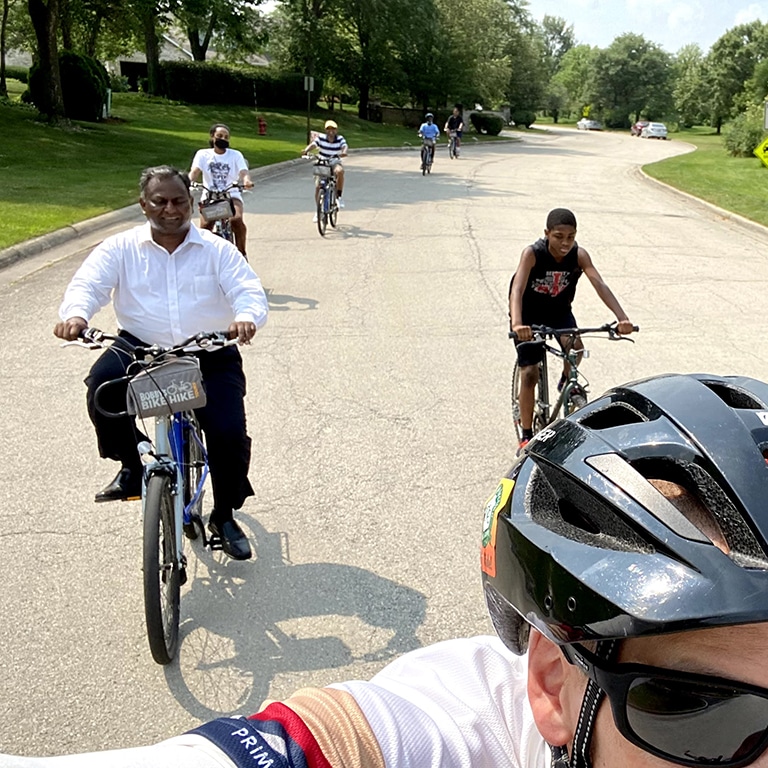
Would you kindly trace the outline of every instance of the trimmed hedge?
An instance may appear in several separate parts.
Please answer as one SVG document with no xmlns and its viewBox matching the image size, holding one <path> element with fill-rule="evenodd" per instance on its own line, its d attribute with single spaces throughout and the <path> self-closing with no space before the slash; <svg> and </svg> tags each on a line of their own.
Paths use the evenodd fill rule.
<svg viewBox="0 0 768 768">
<path fill-rule="evenodd" d="M 536 119 L 536 112 L 529 110 L 518 110 L 511 113 L 511 121 L 517 126 L 523 126 L 529 129 Z"/>
<path fill-rule="evenodd" d="M 102 64 L 91 57 L 69 51 L 62 51 L 59 55 L 59 62 L 62 93 L 66 118 L 95 122 L 101 119 L 109 85 L 109 76 Z M 29 101 L 36 106 L 45 102 L 42 92 L 42 73 L 36 64 L 29 69 Z"/>
<path fill-rule="evenodd" d="M 27 67 L 17 66 L 6 66 L 6 79 L 14 79 L 26 84 L 29 79 L 29 70 Z"/>
<path fill-rule="evenodd" d="M 307 94 L 304 88 L 304 76 L 298 73 L 276 74 L 261 68 L 237 68 L 206 62 L 167 61 L 160 64 L 160 94 L 170 99 L 195 104 L 232 104 L 252 106 L 256 97 L 259 108 L 267 107 L 294 110 L 307 109 Z M 311 99 L 313 107 L 322 93 L 323 83 L 321 79 L 315 78 Z"/>
<path fill-rule="evenodd" d="M 473 126 L 478 133 L 492 135 L 498 135 L 502 130 L 504 126 L 504 122 L 500 116 L 485 114 L 481 112 L 472 112 L 470 115 L 470 120 Z"/>
</svg>

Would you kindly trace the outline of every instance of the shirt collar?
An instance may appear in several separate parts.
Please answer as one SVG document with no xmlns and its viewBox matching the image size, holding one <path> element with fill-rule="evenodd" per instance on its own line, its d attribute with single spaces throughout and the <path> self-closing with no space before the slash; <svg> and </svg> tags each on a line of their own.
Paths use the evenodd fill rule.
<svg viewBox="0 0 768 768">
<path fill-rule="evenodd" d="M 194 244 L 203 245 L 204 241 L 198 227 L 191 223 L 185 239 L 178 247 L 181 248 L 188 244 Z M 160 247 L 152 237 L 151 223 L 148 221 L 139 227 L 139 232 L 138 239 L 140 243 L 152 243 Z"/>
</svg>

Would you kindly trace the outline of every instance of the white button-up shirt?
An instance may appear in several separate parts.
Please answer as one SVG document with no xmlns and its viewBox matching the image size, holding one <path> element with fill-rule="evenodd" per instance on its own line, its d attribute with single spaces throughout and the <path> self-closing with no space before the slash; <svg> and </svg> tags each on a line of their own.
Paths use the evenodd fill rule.
<svg viewBox="0 0 768 768">
<path fill-rule="evenodd" d="M 200 332 L 227 330 L 232 321 L 252 321 L 260 328 L 267 320 L 268 303 L 259 278 L 234 245 L 192 224 L 183 243 L 171 253 L 152 239 L 151 226 L 147 223 L 106 239 L 91 252 L 71 280 L 59 311 L 62 320 L 80 316 L 88 322 L 112 298 L 119 328 L 132 334 L 146 343 L 173 346 Z"/>
</svg>

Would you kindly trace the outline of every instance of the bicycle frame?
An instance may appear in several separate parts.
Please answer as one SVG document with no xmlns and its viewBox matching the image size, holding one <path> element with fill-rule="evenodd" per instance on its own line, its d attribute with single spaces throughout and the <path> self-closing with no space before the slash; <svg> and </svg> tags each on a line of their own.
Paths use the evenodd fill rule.
<svg viewBox="0 0 768 768">
<path fill-rule="evenodd" d="M 569 401 L 571 394 L 575 388 L 580 387 L 578 366 L 580 357 L 588 356 L 588 350 L 570 348 L 567 352 L 543 342 L 546 354 L 565 360 L 569 366 L 568 376 L 554 404 L 539 399 L 536 404 L 545 426 L 558 418 L 561 411 Z M 539 365 L 540 384 L 538 394 L 546 391 L 549 400 L 549 392 L 547 359 L 546 355 Z M 582 388 L 586 391 L 586 385 Z"/>
<path fill-rule="evenodd" d="M 145 493 L 149 478 L 154 474 L 161 473 L 168 475 L 174 481 L 174 515 L 177 550 L 177 565 L 184 566 L 183 541 L 182 533 L 183 525 L 193 523 L 193 515 L 199 503 L 203 487 L 209 471 L 206 451 L 186 412 L 182 412 L 171 415 L 155 416 L 155 437 L 151 451 L 139 449 L 143 457 L 150 457 L 149 461 L 145 458 L 144 476 L 145 480 L 142 489 L 142 506 L 145 502 Z M 200 480 L 188 505 L 184 506 L 184 457 L 185 431 L 188 431 L 202 449 L 205 460 Z M 203 529 L 204 543 L 209 544 Z"/>
</svg>

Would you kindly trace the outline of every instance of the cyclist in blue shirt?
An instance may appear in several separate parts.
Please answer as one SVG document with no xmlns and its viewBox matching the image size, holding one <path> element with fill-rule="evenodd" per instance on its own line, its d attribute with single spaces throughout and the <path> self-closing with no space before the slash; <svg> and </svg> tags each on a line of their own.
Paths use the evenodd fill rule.
<svg viewBox="0 0 768 768">
<path fill-rule="evenodd" d="M 428 112 L 425 116 L 425 122 L 421 124 L 418 133 L 418 135 L 422 138 L 425 145 L 431 147 L 432 157 L 432 161 L 434 161 L 434 153 L 436 144 L 440 134 L 440 130 L 434 122 L 434 115 Z"/>
</svg>

